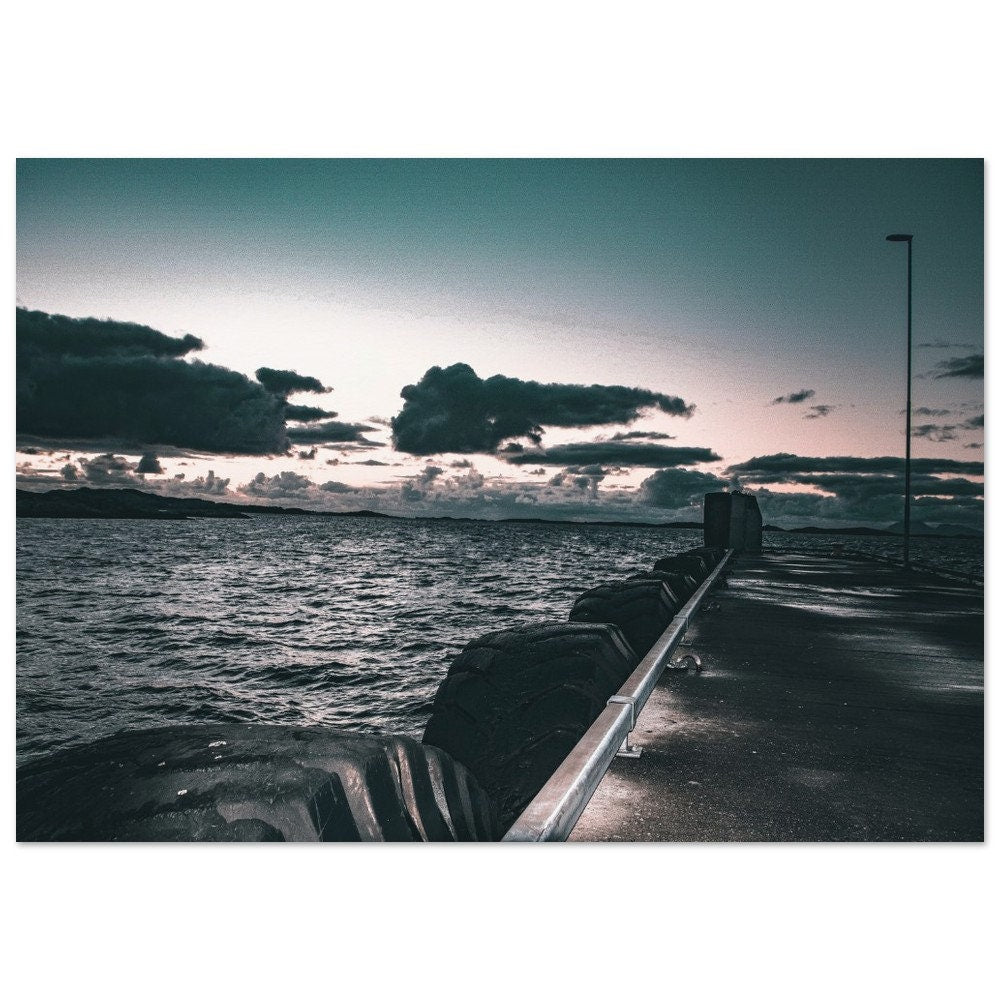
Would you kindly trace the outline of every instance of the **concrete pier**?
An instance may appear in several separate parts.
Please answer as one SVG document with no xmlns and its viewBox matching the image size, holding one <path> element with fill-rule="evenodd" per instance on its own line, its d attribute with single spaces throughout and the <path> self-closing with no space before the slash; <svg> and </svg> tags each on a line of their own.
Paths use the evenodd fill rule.
<svg viewBox="0 0 1000 1000">
<path fill-rule="evenodd" d="M 984 833 L 983 591 L 875 562 L 833 557 L 766 553 L 741 555 L 730 570 L 728 587 L 713 593 L 685 636 L 684 648 L 700 655 L 703 671 L 666 672 L 637 721 L 632 740 L 644 749 L 640 759 L 616 758 L 569 839 L 579 841 L 982 841 Z"/>
</svg>

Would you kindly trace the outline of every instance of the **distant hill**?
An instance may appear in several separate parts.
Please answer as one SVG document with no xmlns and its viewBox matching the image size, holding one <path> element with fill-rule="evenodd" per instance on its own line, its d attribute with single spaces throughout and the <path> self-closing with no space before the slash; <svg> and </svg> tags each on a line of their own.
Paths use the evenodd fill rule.
<svg viewBox="0 0 1000 1000">
<path fill-rule="evenodd" d="M 249 519 L 251 515 L 266 516 L 318 516 L 318 512 L 303 509 L 265 505 L 237 504 L 193 498 L 168 497 L 132 489 L 98 489 L 83 487 L 76 489 L 57 489 L 44 492 L 16 490 L 16 516 L 30 518 L 78 518 L 179 520 L 197 518 Z M 357 511 L 343 516 L 386 517 L 390 516 L 370 511 Z"/>
<path fill-rule="evenodd" d="M 88 486 L 74 489 L 55 489 L 43 492 L 17 490 L 16 513 L 19 518 L 85 518 L 182 520 L 192 518 L 213 518 L 246 519 L 256 516 L 290 516 L 372 518 L 445 521 L 472 521 L 478 519 L 465 517 L 405 517 L 366 510 L 339 512 L 256 504 L 241 504 L 186 497 L 170 497 L 129 488 L 94 489 Z M 506 518 L 505 523 L 575 524 L 664 528 L 702 529 L 702 522 L 675 522 L 571 521 L 563 519 L 521 518 Z"/>
<path fill-rule="evenodd" d="M 497 523 L 550 524 L 584 524 L 592 526 L 635 527 L 644 527 L 678 529 L 692 529 L 703 530 L 703 522 L 680 521 L 674 522 L 623 521 L 621 520 L 597 520 L 575 521 L 564 519 L 550 519 L 538 517 L 525 517 L 523 518 L 507 518 L 497 519 Z"/>
</svg>

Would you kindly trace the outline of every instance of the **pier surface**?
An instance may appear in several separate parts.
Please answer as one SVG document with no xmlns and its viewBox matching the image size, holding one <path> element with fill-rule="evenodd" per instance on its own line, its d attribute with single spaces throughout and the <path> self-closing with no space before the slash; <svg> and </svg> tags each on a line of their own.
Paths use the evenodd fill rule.
<svg viewBox="0 0 1000 1000">
<path fill-rule="evenodd" d="M 702 673 L 667 671 L 637 721 L 632 740 L 644 749 L 639 759 L 616 758 L 569 839 L 582 841 L 982 841 L 984 817 L 983 591 L 881 563 L 836 557 L 765 553 L 740 556 L 729 574 L 729 587 L 713 592 L 691 625 L 678 656 L 688 649 L 702 657 Z"/>
</svg>

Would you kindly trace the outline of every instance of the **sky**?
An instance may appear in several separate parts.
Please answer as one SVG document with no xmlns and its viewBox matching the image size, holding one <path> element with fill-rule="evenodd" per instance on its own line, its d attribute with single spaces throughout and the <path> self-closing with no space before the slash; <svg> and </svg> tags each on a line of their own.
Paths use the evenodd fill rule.
<svg viewBox="0 0 1000 1000">
<path fill-rule="evenodd" d="M 17 167 L 18 481 L 23 488 L 131 485 L 164 493 L 337 510 L 374 509 L 397 514 L 670 521 L 700 518 L 700 499 L 707 490 L 739 486 L 758 494 L 766 522 L 784 525 L 893 524 L 901 519 L 906 386 L 906 246 L 884 241 L 889 232 L 913 233 L 914 518 L 931 523 L 982 526 L 983 358 L 983 162 L 979 160 L 192 160 L 20 160 Z"/>
</svg>

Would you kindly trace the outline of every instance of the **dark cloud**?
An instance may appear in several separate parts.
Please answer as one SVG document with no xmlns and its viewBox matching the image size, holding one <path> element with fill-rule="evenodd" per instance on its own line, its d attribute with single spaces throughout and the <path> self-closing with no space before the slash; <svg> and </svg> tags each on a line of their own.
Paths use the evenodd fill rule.
<svg viewBox="0 0 1000 1000">
<path fill-rule="evenodd" d="M 755 457 L 747 461 L 731 465 L 727 470 L 727 474 L 738 474 L 741 479 L 759 482 L 794 482 L 794 474 L 826 472 L 837 473 L 846 472 L 898 474 L 903 471 L 904 461 L 901 457 L 891 456 L 868 458 L 851 456 L 817 457 L 801 456 L 788 453 L 778 453 L 770 455 Z M 949 473 L 981 476 L 983 472 L 983 463 L 934 458 L 918 458 L 911 461 L 912 472 L 944 474 Z"/>
<path fill-rule="evenodd" d="M 702 504 L 705 493 L 721 491 L 729 485 L 726 481 L 714 475 L 695 470 L 670 468 L 658 470 L 640 484 L 637 496 L 640 502 L 651 506 L 675 509 Z"/>
<path fill-rule="evenodd" d="M 134 485 L 140 482 L 139 478 L 135 475 L 136 465 L 130 462 L 123 456 L 114 455 L 109 453 L 95 456 L 91 458 L 80 458 L 78 462 L 84 479 L 97 485 Z"/>
<path fill-rule="evenodd" d="M 451 462 L 449 467 L 458 469 L 467 468 L 473 468 L 473 463 L 466 459 L 460 459 Z"/>
<path fill-rule="evenodd" d="M 287 432 L 288 438 L 295 443 L 331 444 L 336 443 L 358 443 L 370 447 L 382 447 L 381 443 L 364 438 L 364 432 L 376 430 L 371 425 L 350 423 L 335 421 L 326 421 L 321 423 L 300 427 L 290 427 Z"/>
<path fill-rule="evenodd" d="M 139 474 L 162 474 L 164 471 L 156 454 L 152 452 L 145 452 L 141 457 L 135 472 Z"/>
<path fill-rule="evenodd" d="M 809 492 L 780 493 L 762 489 L 755 492 L 766 521 L 791 525 L 795 523 L 824 524 L 828 526 L 881 523 L 900 523 L 903 513 L 903 488 L 899 483 L 898 492 L 853 495 L 823 495 Z M 965 496 L 957 497 L 917 496 L 912 503 L 913 518 L 930 523 L 953 523 L 976 529 L 981 527 L 984 507 L 982 498 Z"/>
<path fill-rule="evenodd" d="M 269 477 L 263 472 L 258 473 L 251 481 L 238 487 L 238 492 L 250 496 L 265 498 L 276 498 L 299 497 L 314 485 L 309 478 L 291 471 L 283 471 Z"/>
<path fill-rule="evenodd" d="M 956 431 L 956 425 L 926 424 L 921 424 L 911 428 L 912 436 L 917 437 L 924 438 L 931 441 L 940 443 L 955 440 L 957 436 Z"/>
<path fill-rule="evenodd" d="M 285 418 L 289 420 L 307 422 L 338 417 L 337 412 L 324 409 L 320 407 L 294 404 L 285 404 Z"/>
<path fill-rule="evenodd" d="M 607 476 L 627 474 L 630 470 L 617 467 L 608 467 L 598 464 L 590 464 L 581 466 L 570 466 L 563 470 L 564 474 L 579 478 L 586 477 L 591 487 L 596 491 L 598 486 Z M 539 469 L 540 474 L 545 474 L 545 469 Z"/>
<path fill-rule="evenodd" d="M 108 453 L 135 453 L 153 449 L 160 459 L 168 457 L 178 460 L 177 464 L 187 464 L 180 459 L 193 457 L 201 453 L 196 449 L 179 447 L 167 444 L 157 444 L 155 448 L 149 447 L 132 437 L 113 437 L 87 438 L 68 435 L 59 437 L 58 446 L 60 451 L 72 450 L 92 454 L 97 452 Z M 50 440 L 39 436 L 18 434 L 16 439 L 17 443 L 16 451 L 25 451 L 23 444 L 49 444 Z M 45 454 L 53 454 L 52 449 L 46 449 Z M 61 460 L 69 460 L 71 456 L 67 454 Z"/>
<path fill-rule="evenodd" d="M 390 463 L 373 459 L 366 459 L 368 460 L 345 463 L 348 464 L 352 464 L 361 466 L 382 467 L 387 467 L 394 463 Z M 328 460 L 328 464 L 336 464 L 336 460 Z"/>
<path fill-rule="evenodd" d="M 610 441 L 642 440 L 674 440 L 675 436 L 667 433 L 652 431 L 630 431 L 628 432 L 619 432 L 611 436 Z"/>
<path fill-rule="evenodd" d="M 419 482 L 423 485 L 429 484 L 444 473 L 444 469 L 438 466 L 428 465 L 422 471 L 418 478 Z"/>
<path fill-rule="evenodd" d="M 952 411 L 948 409 L 934 408 L 921 406 L 916 408 L 912 411 L 914 415 L 931 417 L 948 416 Z M 906 413 L 905 409 L 897 411 L 901 415 Z"/>
<path fill-rule="evenodd" d="M 984 445 L 980 442 L 972 442 L 963 446 L 967 449 L 982 449 Z"/>
<path fill-rule="evenodd" d="M 964 421 L 960 426 L 964 429 L 980 429 L 984 428 L 984 415 L 980 414 L 972 417 Z"/>
<path fill-rule="evenodd" d="M 884 496 L 901 497 L 905 489 L 905 475 L 825 474 L 799 474 L 794 477 L 794 483 L 813 486 L 844 499 L 861 500 Z M 984 485 L 963 478 L 952 478 L 944 479 L 924 474 L 911 475 L 911 491 L 914 496 L 968 497 L 983 496 Z"/>
<path fill-rule="evenodd" d="M 556 445 L 543 449 L 534 449 L 512 453 L 502 453 L 501 457 L 508 463 L 516 465 L 534 465 L 546 463 L 560 465 L 612 464 L 627 466 L 658 467 L 671 467 L 719 460 L 720 456 L 708 448 L 669 446 L 664 445 L 607 441 L 595 441 Z"/>
<path fill-rule="evenodd" d="M 152 445 L 172 445 L 210 452 L 254 454 L 282 453 L 288 447 L 284 427 L 284 401 L 239 373 L 218 366 L 180 359 L 203 344 L 195 337 L 172 338 L 146 327 L 109 320 L 79 320 L 20 309 L 16 311 L 17 353 L 17 431 L 62 440 L 69 438 L 87 440 L 116 439 Z"/>
<path fill-rule="evenodd" d="M 821 404 L 810 406 L 809 411 L 804 415 L 804 419 L 815 419 L 827 416 L 837 408 L 835 405 Z"/>
<path fill-rule="evenodd" d="M 16 308 L 16 329 L 18 341 L 18 352 L 37 353 L 48 356 L 70 356 L 78 358 L 115 357 L 153 357 L 176 358 L 205 348 L 204 342 L 190 333 L 179 338 L 166 335 L 153 329 L 139 324 L 92 318 L 76 318 Z"/>
<path fill-rule="evenodd" d="M 939 371 L 933 377 L 938 379 L 947 378 L 961 378 L 980 379 L 984 377 L 984 354 L 973 354 L 968 356 L 951 358 L 938 363 L 935 368 Z"/>
<path fill-rule="evenodd" d="M 919 348 L 942 349 L 971 349 L 978 346 L 972 343 L 956 342 L 949 342 L 941 340 L 918 343 L 915 347 Z"/>
<path fill-rule="evenodd" d="M 816 393 L 813 389 L 805 389 L 797 392 L 793 392 L 786 395 L 777 397 L 771 401 L 770 405 L 783 404 L 796 404 L 815 397 Z"/>
<path fill-rule="evenodd" d="M 319 490 L 328 493 L 346 494 L 359 492 L 356 489 L 344 483 L 336 481 L 328 481 L 319 485 Z"/>
<path fill-rule="evenodd" d="M 766 520 L 793 522 L 871 524 L 897 522 L 901 517 L 905 486 L 904 459 L 895 457 L 863 458 L 848 456 L 822 458 L 779 454 L 756 458 L 731 466 L 728 471 L 745 481 L 811 487 L 822 492 L 776 492 L 765 487 L 756 490 Z M 921 458 L 912 460 L 911 489 L 915 497 L 914 510 L 929 522 L 953 521 L 972 527 L 981 523 L 983 486 L 961 475 L 982 476 L 983 463 Z"/>
<path fill-rule="evenodd" d="M 78 475 L 78 471 L 75 465 L 67 464 L 60 469 L 61 476 L 68 481 L 77 481 L 79 477 Z"/>
<path fill-rule="evenodd" d="M 417 384 L 404 387 L 401 393 L 405 406 L 391 421 L 395 448 L 414 455 L 430 455 L 446 452 L 469 453 L 493 453 L 505 439 L 526 437 L 538 444 L 545 426 L 580 427 L 632 422 L 645 410 L 656 408 L 675 416 L 690 416 L 694 408 L 679 398 L 637 388 L 597 385 L 545 384 L 498 375 L 482 380 L 469 365 L 458 363 L 444 369 L 436 366 L 428 370 Z"/>
<path fill-rule="evenodd" d="M 198 476 L 191 480 L 185 480 L 185 474 L 181 473 L 175 476 L 173 480 L 166 483 L 161 483 L 159 487 L 160 491 L 172 495 L 207 495 L 218 496 L 227 494 L 230 478 L 215 477 L 214 470 L 209 470 L 205 476 Z"/>
<path fill-rule="evenodd" d="M 410 503 L 420 501 L 424 499 L 425 495 L 425 491 L 419 489 L 410 482 L 403 482 L 400 487 L 400 498 L 403 503 Z"/>
<path fill-rule="evenodd" d="M 606 478 L 612 471 L 599 464 L 592 464 L 584 466 L 574 466 L 568 467 L 565 471 L 571 474 L 588 476 L 600 479 Z"/>
<path fill-rule="evenodd" d="M 265 367 L 261 367 L 255 372 L 255 376 L 260 384 L 271 393 L 283 397 L 298 392 L 323 393 L 331 391 L 329 387 L 325 387 L 318 379 L 310 376 L 304 376 L 289 370 L 278 370 Z"/>
<path fill-rule="evenodd" d="M 297 457 L 301 460 L 311 460 L 315 459 L 317 453 L 317 449 L 315 446 L 305 452 L 301 450 L 297 452 Z"/>
<path fill-rule="evenodd" d="M 608 471 L 602 465 L 588 465 L 586 466 L 569 466 L 564 471 L 550 481 L 550 485 L 570 484 L 578 490 L 589 490 L 595 497 L 601 483 L 608 475 Z"/>
</svg>

